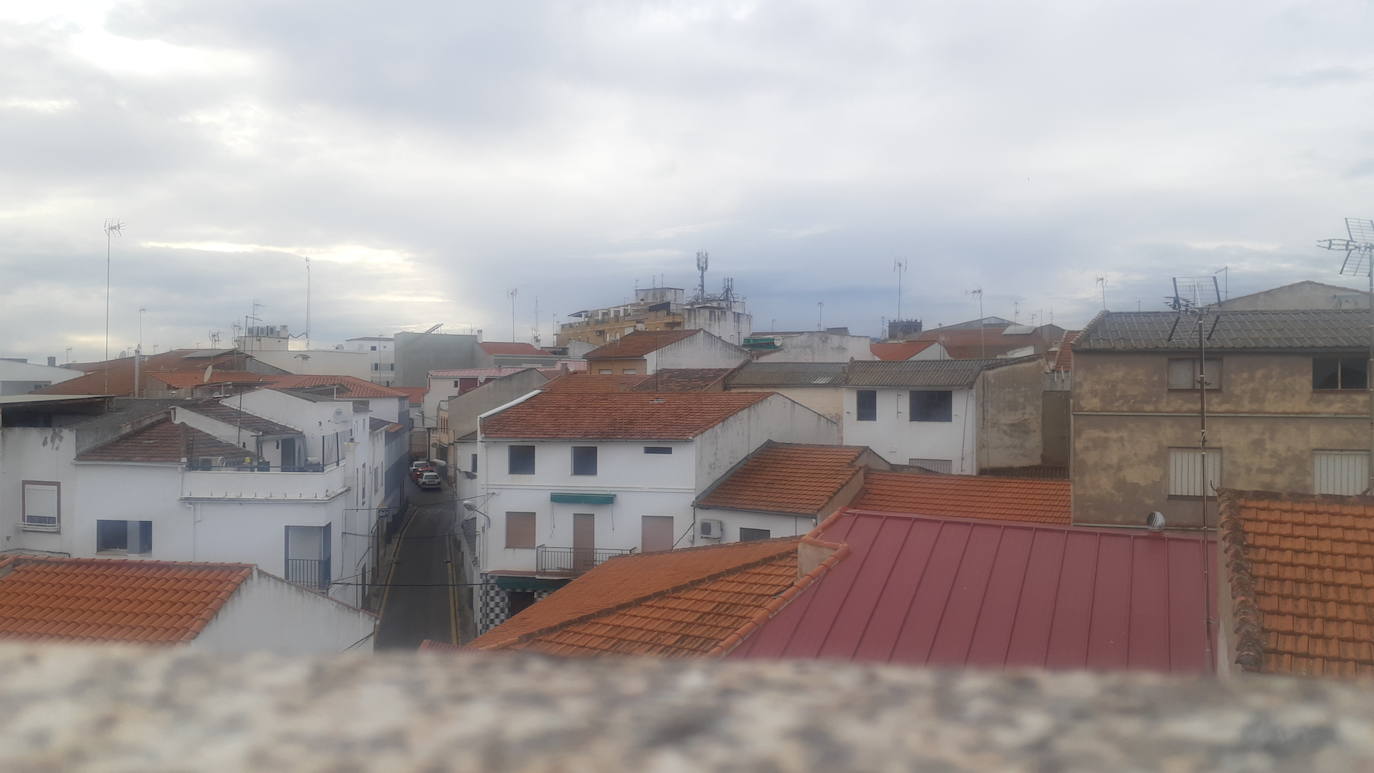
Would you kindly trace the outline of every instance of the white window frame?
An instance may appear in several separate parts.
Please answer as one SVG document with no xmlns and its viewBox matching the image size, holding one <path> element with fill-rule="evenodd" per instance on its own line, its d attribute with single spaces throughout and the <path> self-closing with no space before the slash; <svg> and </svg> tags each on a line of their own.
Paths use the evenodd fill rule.
<svg viewBox="0 0 1374 773">
<path fill-rule="evenodd" d="M 21 483 L 21 529 L 28 531 L 61 532 L 61 483 L 56 481 L 24 480 Z M 30 515 L 30 497 L 38 494 L 40 490 L 46 488 L 51 488 L 53 496 L 53 515 Z M 41 518 L 51 518 L 53 523 L 30 522 L 30 517 Z"/>
<path fill-rule="evenodd" d="M 1369 485 L 1369 450 L 1314 450 L 1312 454 L 1313 458 L 1313 493 L 1350 496 L 1363 494 Z"/>
<path fill-rule="evenodd" d="M 1199 462 L 1201 451 L 1197 448 L 1169 448 L 1168 453 L 1167 476 L 1168 496 L 1172 498 L 1196 498 L 1215 495 L 1217 489 L 1222 486 L 1224 468 L 1221 448 L 1207 448 L 1207 483 L 1203 482 L 1203 471 Z"/>
</svg>

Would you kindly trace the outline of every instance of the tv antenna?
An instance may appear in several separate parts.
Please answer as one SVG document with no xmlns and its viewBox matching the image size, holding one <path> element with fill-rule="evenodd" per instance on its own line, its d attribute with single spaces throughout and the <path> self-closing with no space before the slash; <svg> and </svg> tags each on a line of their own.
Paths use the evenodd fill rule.
<svg viewBox="0 0 1374 773">
<path fill-rule="evenodd" d="M 106 363 L 103 373 L 103 391 L 108 395 L 109 387 L 109 364 L 109 328 L 111 273 L 111 243 L 113 237 L 122 235 L 123 222 L 116 219 L 105 219 L 104 224 L 104 231 L 107 237 L 107 245 L 105 309 L 104 358 Z"/>
<path fill-rule="evenodd" d="M 1324 239 L 1317 242 L 1318 246 L 1328 250 L 1344 252 L 1345 256 L 1340 269 L 1342 275 L 1368 277 L 1370 292 L 1368 298 L 1371 317 L 1371 336 L 1369 358 L 1366 365 L 1366 382 L 1369 387 L 1369 366 L 1374 363 L 1374 269 L 1374 220 L 1362 218 L 1345 218 L 1347 238 Z M 1370 410 L 1370 457 L 1369 472 L 1374 476 L 1374 391 L 1371 391 Z M 1374 490 L 1374 477 L 1367 480 L 1364 494 Z"/>
<path fill-rule="evenodd" d="M 817 301 L 818 311 L 818 323 L 817 330 L 820 331 L 824 330 L 823 323 L 823 317 L 824 301 Z"/>
<path fill-rule="evenodd" d="M 894 259 L 894 270 L 897 275 L 897 321 L 902 319 L 901 309 L 902 301 L 902 284 L 903 274 L 906 272 L 908 265 L 907 261 L 903 259 Z"/>
<path fill-rule="evenodd" d="M 980 350 L 980 358 L 986 359 L 985 334 L 983 299 L 983 289 L 979 287 L 971 290 L 965 291 L 965 295 L 977 296 L 978 302 L 979 315 L 978 319 Z"/>
<path fill-rule="evenodd" d="M 512 342 L 516 341 L 516 300 L 518 293 L 518 288 L 512 288 L 507 293 L 511 303 L 512 334 L 511 339 Z"/>
<path fill-rule="evenodd" d="M 1106 296 L 1107 283 L 1108 281 L 1106 276 L 1098 276 L 1096 279 L 1096 284 L 1100 285 L 1102 301 L 1102 307 L 1104 311 L 1107 309 Z"/>
<path fill-rule="evenodd" d="M 704 300 L 706 296 L 705 285 L 705 275 L 709 265 L 709 253 L 705 251 L 698 251 L 696 254 L 696 265 L 699 275 L 698 300 Z"/>
</svg>

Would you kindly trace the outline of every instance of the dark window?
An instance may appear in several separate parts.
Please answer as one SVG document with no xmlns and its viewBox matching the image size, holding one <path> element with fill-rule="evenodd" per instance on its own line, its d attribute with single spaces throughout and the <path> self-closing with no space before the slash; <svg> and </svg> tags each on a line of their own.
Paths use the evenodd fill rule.
<svg viewBox="0 0 1374 773">
<path fill-rule="evenodd" d="M 572 475 L 597 475 L 597 447 L 573 446 L 572 451 Z"/>
<path fill-rule="evenodd" d="M 856 417 L 857 421 L 875 421 L 877 412 L 876 399 L 876 390 L 858 390 L 857 394 Z"/>
<path fill-rule="evenodd" d="M 1366 359 L 1359 357 L 1337 358 L 1333 357 L 1319 357 L 1313 359 L 1313 388 L 1319 390 L 1345 390 L 1366 389 L 1368 384 Z"/>
<path fill-rule="evenodd" d="M 527 445 L 513 445 L 508 448 L 509 474 L 521 474 L 530 475 L 535 474 L 535 447 Z"/>
<path fill-rule="evenodd" d="M 664 447 L 650 446 L 648 447 L 644 447 L 643 452 L 646 454 L 650 454 L 667 455 L 672 454 L 673 450 L 671 447 Z"/>
<path fill-rule="evenodd" d="M 118 551 L 133 554 L 144 554 L 151 551 L 152 521 L 97 520 L 97 551 Z"/>
<path fill-rule="evenodd" d="M 471 466 L 470 471 L 474 473 L 478 472 L 478 456 L 475 452 L 471 456 Z"/>
<path fill-rule="evenodd" d="M 377 351 L 377 346 L 373 345 L 370 348 L 371 351 Z"/>
<path fill-rule="evenodd" d="M 535 595 L 533 591 L 508 591 L 509 616 L 513 617 L 517 615 L 534 604 L 536 600 Z"/>
<path fill-rule="evenodd" d="M 378 371 L 379 369 L 379 364 L 377 363 L 372 363 L 372 370 L 374 371 Z"/>
<path fill-rule="evenodd" d="M 1196 390 L 1199 381 L 1198 364 L 1197 358 L 1177 358 L 1168 360 L 1168 389 Z M 1215 390 L 1220 388 L 1222 372 L 1222 360 L 1208 358 L 1206 362 L 1207 389 Z"/>
<path fill-rule="evenodd" d="M 945 390 L 940 391 L 910 391 L 910 421 L 929 422 L 952 422 L 952 392 Z"/>
<path fill-rule="evenodd" d="M 741 527 L 739 530 L 739 541 L 744 542 L 770 539 L 771 535 L 770 530 L 764 529 L 749 528 Z"/>
<path fill-rule="evenodd" d="M 506 512 L 506 548 L 535 548 L 536 515 L 532 512 Z"/>
</svg>

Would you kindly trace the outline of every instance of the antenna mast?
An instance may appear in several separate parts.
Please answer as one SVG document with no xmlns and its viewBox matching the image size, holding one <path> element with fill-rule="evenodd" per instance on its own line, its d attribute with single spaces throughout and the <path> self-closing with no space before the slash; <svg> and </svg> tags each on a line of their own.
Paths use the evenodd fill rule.
<svg viewBox="0 0 1374 773">
<path fill-rule="evenodd" d="M 705 275 L 709 265 L 709 253 L 705 251 L 698 251 L 696 254 L 696 266 L 699 273 L 699 284 L 697 296 L 698 300 L 704 300 L 706 296 L 705 283 Z"/>
<path fill-rule="evenodd" d="M 896 319 L 900 321 L 902 318 L 901 308 L 902 302 L 902 283 L 903 275 L 907 269 L 907 261 L 903 259 L 894 259 L 894 270 L 897 274 L 897 314 Z"/>
<path fill-rule="evenodd" d="M 1366 388 L 1370 390 L 1369 419 L 1370 457 L 1366 467 L 1371 476 L 1366 482 L 1365 495 L 1374 490 L 1374 387 L 1371 387 L 1370 367 L 1374 365 L 1374 220 L 1362 218 L 1345 218 L 1348 238 L 1325 239 L 1317 242 L 1318 246 L 1330 250 L 1344 252 L 1345 258 L 1340 269 L 1341 275 L 1364 276 L 1368 278 L 1370 293 L 1367 298 L 1371 315 L 1370 330 L 1371 335 L 1369 357 L 1366 363 Z"/>
<path fill-rule="evenodd" d="M 1098 276 L 1096 279 L 1096 283 L 1100 286 L 1101 290 L 1102 304 L 1102 309 L 1105 311 L 1107 307 L 1106 299 L 1107 277 L 1103 276 Z"/>
<path fill-rule="evenodd" d="M 310 259 L 307 255 L 304 259 L 307 276 L 305 316 L 305 349 L 310 350 L 311 317 L 311 309 L 310 305 L 311 297 L 311 264 Z"/>
<path fill-rule="evenodd" d="M 965 292 L 968 295 L 977 296 L 978 300 L 979 314 L 978 322 L 980 337 L 979 335 L 980 347 L 980 358 L 986 359 L 985 336 L 984 314 L 983 305 L 983 289 L 979 287 Z"/>
<path fill-rule="evenodd" d="M 108 394 L 109 388 L 109 329 L 111 270 L 111 241 L 114 236 L 122 235 L 122 230 L 124 223 L 115 219 L 107 219 L 104 223 L 104 230 L 107 237 L 107 245 L 105 309 L 104 359 L 106 363 L 103 372 L 103 391 Z"/>
<path fill-rule="evenodd" d="M 513 288 L 507 292 L 511 303 L 512 334 L 511 339 L 513 343 L 516 339 L 516 300 L 518 292 L 518 288 Z"/>
</svg>

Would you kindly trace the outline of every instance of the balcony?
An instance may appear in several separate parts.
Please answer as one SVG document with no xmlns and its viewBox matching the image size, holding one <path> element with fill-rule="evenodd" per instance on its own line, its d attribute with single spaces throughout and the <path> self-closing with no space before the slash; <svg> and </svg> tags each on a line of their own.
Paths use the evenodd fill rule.
<svg viewBox="0 0 1374 773">
<path fill-rule="evenodd" d="M 318 592 L 327 592 L 329 588 L 331 579 L 331 572 L 330 559 L 297 559 L 287 558 L 286 563 L 286 577 L 287 581 Z"/>
<path fill-rule="evenodd" d="M 345 469 L 340 465 L 334 465 L 321 471 L 307 472 L 258 471 L 221 469 L 213 470 L 188 470 L 183 473 L 181 498 L 185 499 L 299 501 L 326 501 L 341 495 L 348 487 Z"/>
<path fill-rule="evenodd" d="M 536 547 L 536 572 L 541 575 L 577 576 L 612 558 L 633 553 L 634 549 L 596 549 L 565 547 L 552 547 L 541 545 Z"/>
</svg>

